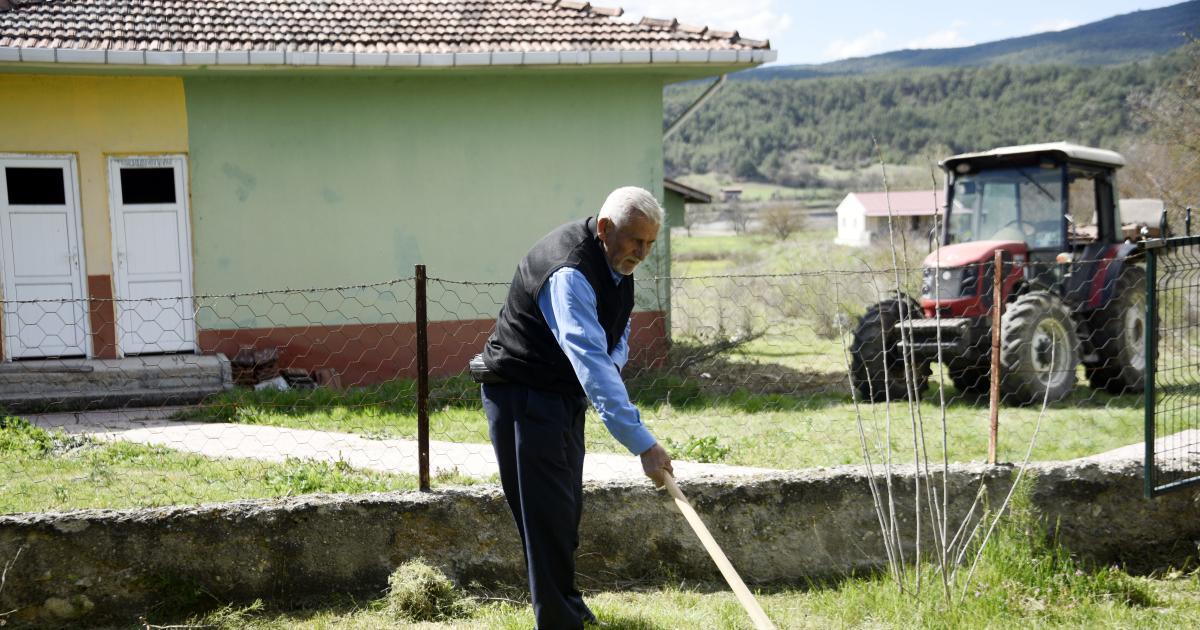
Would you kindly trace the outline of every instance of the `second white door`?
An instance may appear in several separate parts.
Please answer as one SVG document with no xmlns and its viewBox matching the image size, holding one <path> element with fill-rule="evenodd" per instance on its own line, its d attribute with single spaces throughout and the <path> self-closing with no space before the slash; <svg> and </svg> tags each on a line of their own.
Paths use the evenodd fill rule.
<svg viewBox="0 0 1200 630">
<path fill-rule="evenodd" d="M 143 157 L 110 158 L 109 166 L 114 249 L 114 283 L 118 324 L 118 343 L 122 355 L 136 354 L 195 351 L 196 339 L 192 294 L 191 254 L 186 181 L 186 162 L 183 156 Z"/>
</svg>

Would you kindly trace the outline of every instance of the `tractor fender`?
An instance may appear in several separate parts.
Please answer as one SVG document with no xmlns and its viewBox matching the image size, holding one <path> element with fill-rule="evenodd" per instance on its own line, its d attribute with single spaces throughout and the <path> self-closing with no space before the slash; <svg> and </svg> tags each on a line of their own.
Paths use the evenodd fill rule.
<svg viewBox="0 0 1200 630">
<path fill-rule="evenodd" d="M 1092 289 L 1089 296 L 1088 307 L 1096 309 L 1105 307 L 1112 299 L 1115 291 L 1116 281 L 1127 264 L 1133 264 L 1128 256 L 1138 248 L 1137 244 L 1125 242 L 1109 248 L 1103 260 L 1097 264 L 1095 276 L 1092 280 Z"/>
</svg>

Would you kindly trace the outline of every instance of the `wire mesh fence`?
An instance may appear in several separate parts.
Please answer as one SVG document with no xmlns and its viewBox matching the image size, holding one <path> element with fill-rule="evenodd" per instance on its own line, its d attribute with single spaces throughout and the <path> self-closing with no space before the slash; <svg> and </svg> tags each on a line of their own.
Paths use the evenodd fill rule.
<svg viewBox="0 0 1200 630">
<path fill-rule="evenodd" d="M 380 283 L 152 300 L 33 300 L 3 303 L 3 339 L 12 360 L 0 366 L 0 405 L 5 407 L 0 478 L 0 512 L 174 504 L 319 492 L 362 492 L 492 482 L 497 474 L 478 388 L 465 373 L 469 359 L 483 348 L 509 284 L 417 275 Z M 980 461 L 988 454 L 991 303 L 978 288 L 991 286 L 996 268 L 989 264 L 940 265 L 935 273 L 910 264 L 837 270 L 660 277 L 641 280 L 624 379 L 645 424 L 689 471 L 804 468 L 876 461 Z M 1076 458 L 1140 441 L 1143 422 L 1141 383 L 1111 360 L 1129 354 L 1096 308 L 1108 286 L 1083 270 L 1091 261 L 1063 264 L 1005 259 L 1000 271 L 1007 288 L 1052 278 L 1063 291 L 1027 290 L 1006 305 L 1002 379 L 1011 394 L 1001 414 L 999 458 L 1019 460 L 1032 438 L 1046 390 L 1053 390 L 1035 458 Z M 589 411 L 587 478 L 640 477 L 640 466 Z M 1131 257 L 1104 264 L 1126 263 L 1118 277 L 1140 278 L 1141 262 Z M 31 347 L 44 356 L 20 356 Z"/>
<path fill-rule="evenodd" d="M 1146 496 L 1154 496 L 1200 482 L 1200 237 L 1182 237 L 1157 242 L 1147 249 L 1149 312 L 1156 320 L 1146 331 L 1149 351 L 1146 357 L 1147 370 L 1150 374 L 1146 408 L 1145 471 Z"/>
</svg>

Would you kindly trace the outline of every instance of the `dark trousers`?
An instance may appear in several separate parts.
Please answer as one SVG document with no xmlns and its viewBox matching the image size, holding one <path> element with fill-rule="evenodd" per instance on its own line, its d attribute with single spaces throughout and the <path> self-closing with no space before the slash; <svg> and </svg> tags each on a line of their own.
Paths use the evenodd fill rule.
<svg viewBox="0 0 1200 630">
<path fill-rule="evenodd" d="M 522 540 L 536 624 L 540 630 L 578 629 L 595 619 L 575 585 L 575 555 L 579 542 L 578 532 L 582 509 L 582 473 L 585 450 L 584 423 L 587 400 L 584 396 L 570 396 L 511 383 L 482 385 L 483 407 L 489 421 L 490 436 L 498 461 L 502 486 Z"/>
</svg>

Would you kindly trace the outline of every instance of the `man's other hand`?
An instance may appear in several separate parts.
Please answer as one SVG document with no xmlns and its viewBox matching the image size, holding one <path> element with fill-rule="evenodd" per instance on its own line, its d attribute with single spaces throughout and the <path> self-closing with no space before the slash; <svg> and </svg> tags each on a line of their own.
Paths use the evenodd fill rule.
<svg viewBox="0 0 1200 630">
<path fill-rule="evenodd" d="M 657 441 L 653 446 L 640 455 L 644 472 L 654 483 L 656 487 L 661 487 L 665 485 L 666 481 L 666 476 L 669 474 L 673 475 L 673 471 L 671 459 L 668 453 Z"/>
</svg>

